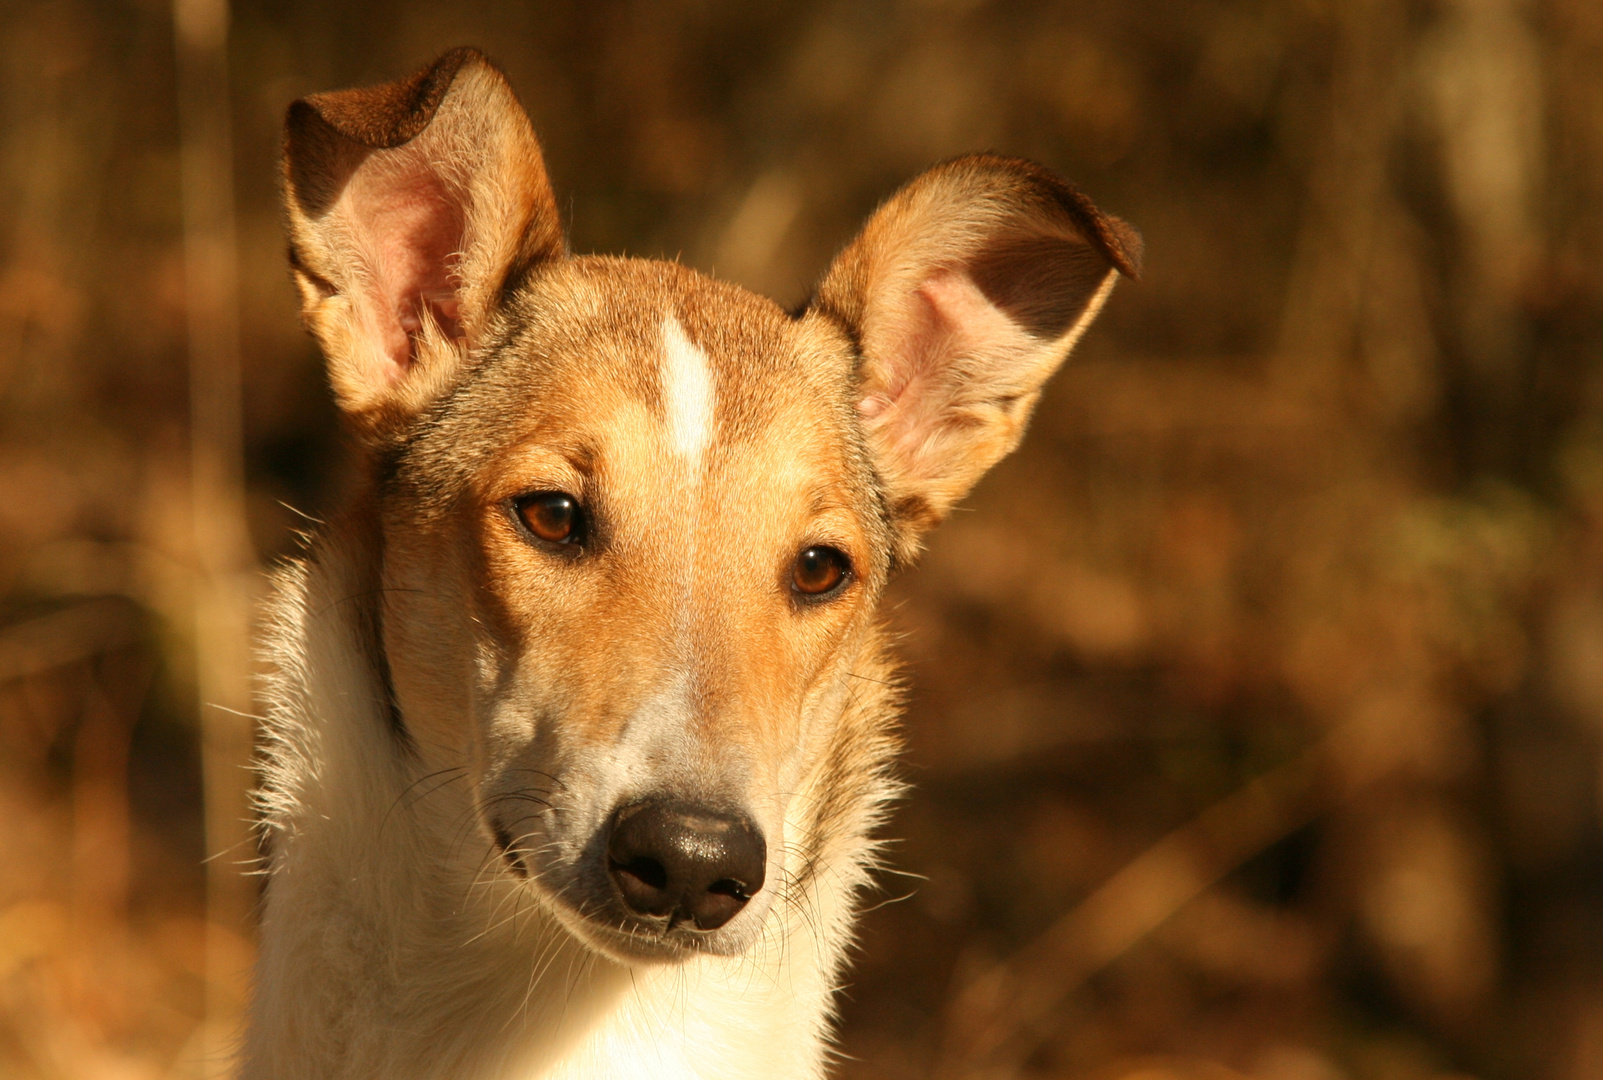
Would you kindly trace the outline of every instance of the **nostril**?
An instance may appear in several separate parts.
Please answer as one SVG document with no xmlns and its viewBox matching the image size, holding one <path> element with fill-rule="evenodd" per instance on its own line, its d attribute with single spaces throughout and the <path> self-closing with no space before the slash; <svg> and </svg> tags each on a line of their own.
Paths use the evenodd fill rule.
<svg viewBox="0 0 1603 1080">
<path fill-rule="evenodd" d="M 668 890 L 669 878 L 667 870 L 658 860 L 644 856 L 637 856 L 625 862 L 611 861 L 611 875 L 627 905 L 638 914 L 661 917 L 671 915 L 678 898 Z"/>
<path fill-rule="evenodd" d="M 733 898 L 742 902 L 749 901 L 753 892 L 742 882 L 726 878 L 715 882 L 706 890 L 710 893 Z"/>
<path fill-rule="evenodd" d="M 625 864 L 613 863 L 613 872 L 629 874 L 651 889 L 662 890 L 668 885 L 668 873 L 659 861 L 648 857 L 636 857 Z"/>
</svg>

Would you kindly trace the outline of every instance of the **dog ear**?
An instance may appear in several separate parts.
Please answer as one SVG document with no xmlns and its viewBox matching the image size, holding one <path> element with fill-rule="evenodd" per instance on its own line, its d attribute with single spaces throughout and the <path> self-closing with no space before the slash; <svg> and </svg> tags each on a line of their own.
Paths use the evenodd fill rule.
<svg viewBox="0 0 1603 1080">
<path fill-rule="evenodd" d="M 1044 384 L 1101 308 L 1118 274 L 1136 277 L 1142 243 L 1134 228 L 1097 210 L 1085 196 L 1043 168 L 1027 161 L 984 155 L 958 159 L 924 172 L 884 203 L 828 270 L 808 309 L 832 318 L 854 338 L 861 353 L 859 409 L 907 556 L 916 551 L 919 534 L 938 522 L 987 469 L 1017 445 Z"/>
<path fill-rule="evenodd" d="M 289 106 L 283 162 L 293 267 L 306 323 L 324 349 L 337 401 L 362 432 L 380 435 L 421 408 L 449 385 L 470 349 L 483 340 L 502 297 L 532 268 L 565 255 L 565 243 L 536 135 L 501 72 L 479 52 L 459 47 L 409 78 L 381 86 L 314 95 Z"/>
</svg>

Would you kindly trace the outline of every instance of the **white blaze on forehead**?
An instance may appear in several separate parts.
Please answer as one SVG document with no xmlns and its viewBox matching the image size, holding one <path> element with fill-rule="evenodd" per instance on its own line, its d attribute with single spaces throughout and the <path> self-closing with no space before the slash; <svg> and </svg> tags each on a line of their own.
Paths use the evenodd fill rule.
<svg viewBox="0 0 1603 1080">
<path fill-rule="evenodd" d="M 712 375 L 706 354 L 688 338 L 677 319 L 670 314 L 663 323 L 664 350 L 661 367 L 661 383 L 667 422 L 673 446 L 679 454 L 694 461 L 699 458 L 709 438 L 714 420 L 715 401 Z"/>
<path fill-rule="evenodd" d="M 677 667 L 642 714 L 631 723 L 625 745 L 620 748 L 620 763 L 634 786 L 648 792 L 672 780 L 673 767 L 684 768 L 695 753 L 690 727 L 695 714 L 691 669 L 696 650 L 691 620 L 697 550 L 695 528 L 682 535 L 677 554 L 684 562 L 678 569 L 681 594 L 674 615 L 675 660 Z M 707 354 L 689 339 L 678 319 L 671 312 L 662 323 L 663 349 L 660 366 L 660 383 L 668 442 L 684 466 L 680 479 L 691 490 L 700 486 L 702 454 L 711 437 L 715 416 L 714 384 Z"/>
</svg>

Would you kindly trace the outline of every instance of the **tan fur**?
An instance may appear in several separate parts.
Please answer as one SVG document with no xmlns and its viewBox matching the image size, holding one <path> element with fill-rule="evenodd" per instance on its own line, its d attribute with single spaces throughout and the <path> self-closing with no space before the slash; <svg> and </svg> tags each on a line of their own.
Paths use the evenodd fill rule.
<svg viewBox="0 0 1603 1080">
<path fill-rule="evenodd" d="M 821 1077 L 826 1067 L 832 1000 L 887 799 L 898 692 L 875 607 L 892 569 L 988 466 L 1017 443 L 1039 390 L 1099 308 L 1117 271 L 1134 272 L 1135 234 L 1036 165 L 995 157 L 963 158 L 919 177 L 876 214 L 800 315 L 671 263 L 567 255 L 533 134 L 500 74 L 477 53 L 457 49 L 411 79 L 378 89 L 317 96 L 290 108 L 285 193 L 305 319 L 327 353 L 336 396 L 368 449 L 368 485 L 280 577 L 266 649 L 274 668 L 261 808 L 270 854 L 262 956 L 244 1067 L 246 1077 Z M 600 845 L 618 807 L 662 794 L 739 811 L 767 838 L 767 882 L 725 926 L 647 932 L 618 912 Z M 583 505 L 594 530 L 571 548 L 534 540 L 509 509 L 530 492 L 564 492 Z M 823 544 L 846 554 L 852 572 L 837 592 L 813 602 L 790 588 L 797 552 Z"/>
</svg>

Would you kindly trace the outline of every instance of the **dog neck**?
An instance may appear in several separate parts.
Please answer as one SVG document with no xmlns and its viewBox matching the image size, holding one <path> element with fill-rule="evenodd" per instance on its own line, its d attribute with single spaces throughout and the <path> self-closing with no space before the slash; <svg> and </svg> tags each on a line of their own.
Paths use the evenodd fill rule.
<svg viewBox="0 0 1603 1080">
<path fill-rule="evenodd" d="M 824 753 L 794 799 L 787 834 L 801 839 L 787 851 L 784 895 L 774 904 L 759 941 L 741 957 L 698 956 L 679 964 L 622 965 L 576 939 L 508 870 L 478 826 L 465 770 L 431 768 L 407 738 L 385 675 L 378 613 L 381 543 L 361 508 L 315 543 L 309 557 L 280 571 L 268 615 L 269 711 L 261 809 L 271 849 L 270 893 L 245 1076 L 587 1077 L 635 1074 L 646 1063 L 660 1079 L 722 1075 L 820 1077 L 831 1024 L 831 996 L 851 932 L 851 908 L 873 854 L 868 836 L 892 791 L 882 768 L 893 749 L 884 719 L 894 708 L 876 638 L 860 666 L 863 686 L 844 700 L 836 750 Z"/>
</svg>

